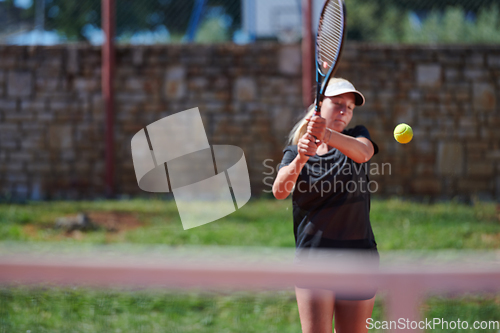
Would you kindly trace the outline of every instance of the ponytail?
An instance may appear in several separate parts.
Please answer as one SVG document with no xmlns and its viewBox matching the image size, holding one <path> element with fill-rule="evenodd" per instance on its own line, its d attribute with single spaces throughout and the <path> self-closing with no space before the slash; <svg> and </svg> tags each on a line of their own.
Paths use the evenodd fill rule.
<svg viewBox="0 0 500 333">
<path fill-rule="evenodd" d="M 307 123 L 306 118 L 310 117 L 314 114 L 315 104 L 311 104 L 308 109 L 305 115 L 301 120 L 297 122 L 291 131 L 288 138 L 288 145 L 297 145 L 298 142 L 301 137 L 305 134 L 307 130 L 307 126 L 308 122 Z"/>
</svg>

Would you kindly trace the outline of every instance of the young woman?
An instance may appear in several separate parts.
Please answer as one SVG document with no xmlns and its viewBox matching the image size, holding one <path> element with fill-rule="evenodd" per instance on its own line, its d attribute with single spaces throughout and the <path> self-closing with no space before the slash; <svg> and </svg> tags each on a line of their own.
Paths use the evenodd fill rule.
<svg viewBox="0 0 500 333">
<path fill-rule="evenodd" d="M 347 129 L 352 118 L 355 107 L 363 105 L 365 101 L 364 96 L 347 80 L 334 78 L 329 83 L 321 109 L 321 117 L 313 116 L 313 106 L 303 119 L 295 126 L 290 135 L 290 145 L 285 148 L 282 162 L 273 186 L 273 194 L 278 199 L 285 199 L 292 192 L 294 231 L 296 246 L 295 263 L 305 263 L 310 249 L 356 249 L 374 261 L 378 267 L 378 253 L 369 218 L 371 188 L 368 177 L 370 160 L 378 151 L 378 147 L 370 138 L 368 130 L 362 125 Z M 304 288 L 296 286 L 296 295 L 303 333 L 331 333 L 333 317 L 335 314 L 335 333 L 353 333 L 368 332 L 366 320 L 371 316 L 376 292 L 360 295 L 347 295 L 335 294 L 329 290 Z"/>
</svg>

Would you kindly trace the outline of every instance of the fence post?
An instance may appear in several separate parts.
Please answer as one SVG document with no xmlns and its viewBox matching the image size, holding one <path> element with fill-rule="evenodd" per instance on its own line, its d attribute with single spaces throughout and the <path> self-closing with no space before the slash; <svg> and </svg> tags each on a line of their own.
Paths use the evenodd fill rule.
<svg viewBox="0 0 500 333">
<path fill-rule="evenodd" d="M 113 136 L 114 132 L 114 107 L 113 84 L 115 59 L 114 58 L 114 47 L 113 43 L 114 37 L 115 11 L 115 0 L 102 0 L 102 28 L 104 32 L 105 38 L 102 48 L 102 62 L 101 77 L 102 93 L 106 116 L 106 167 L 105 175 L 106 193 L 106 197 L 112 197 L 114 193 L 114 140 Z"/>
<path fill-rule="evenodd" d="M 302 43 L 302 84 L 303 104 L 306 109 L 313 101 L 311 92 L 313 87 L 313 69 L 314 47 L 312 28 L 312 0 L 302 0 L 302 28 L 303 32 Z"/>
</svg>

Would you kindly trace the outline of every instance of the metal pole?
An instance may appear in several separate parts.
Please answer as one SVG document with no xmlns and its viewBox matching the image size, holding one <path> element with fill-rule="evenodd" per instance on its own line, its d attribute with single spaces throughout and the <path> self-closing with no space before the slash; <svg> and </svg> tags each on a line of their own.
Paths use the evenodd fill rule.
<svg viewBox="0 0 500 333">
<path fill-rule="evenodd" d="M 105 40 L 102 49 L 102 93 L 104 105 L 106 113 L 106 173 L 105 171 L 106 196 L 111 198 L 114 194 L 114 154 L 113 123 L 114 109 L 113 88 L 114 66 L 115 62 L 114 55 L 114 48 L 113 41 L 114 37 L 115 11 L 115 0 L 102 0 L 102 26 L 105 36 Z"/>
<path fill-rule="evenodd" d="M 35 29 L 40 31 L 44 31 L 45 13 L 45 0 L 38 0 L 36 1 L 35 14 Z"/>
<path fill-rule="evenodd" d="M 187 37 L 186 38 L 187 42 L 192 43 L 195 39 L 198 28 L 201 18 L 206 2 L 206 0 L 196 0 L 193 11 L 188 27 Z"/>
<path fill-rule="evenodd" d="M 312 0 L 302 0 L 302 20 L 303 24 L 302 31 L 303 29 L 302 50 L 302 83 L 303 103 L 306 108 L 313 103 L 312 89 L 313 87 L 313 69 L 314 47 L 312 28 Z"/>
</svg>

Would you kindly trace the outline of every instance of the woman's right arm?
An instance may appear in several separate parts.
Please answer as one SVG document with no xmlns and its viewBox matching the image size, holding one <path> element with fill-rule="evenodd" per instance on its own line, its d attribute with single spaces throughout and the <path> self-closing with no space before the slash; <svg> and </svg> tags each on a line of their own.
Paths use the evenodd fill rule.
<svg viewBox="0 0 500 333">
<path fill-rule="evenodd" d="M 297 148 L 298 154 L 295 158 L 289 165 L 285 166 L 280 169 L 273 185 L 273 195 L 279 200 L 286 199 L 291 192 L 303 167 L 311 156 L 312 156 L 316 153 L 317 147 L 314 137 L 307 133 L 298 141 Z"/>
</svg>

